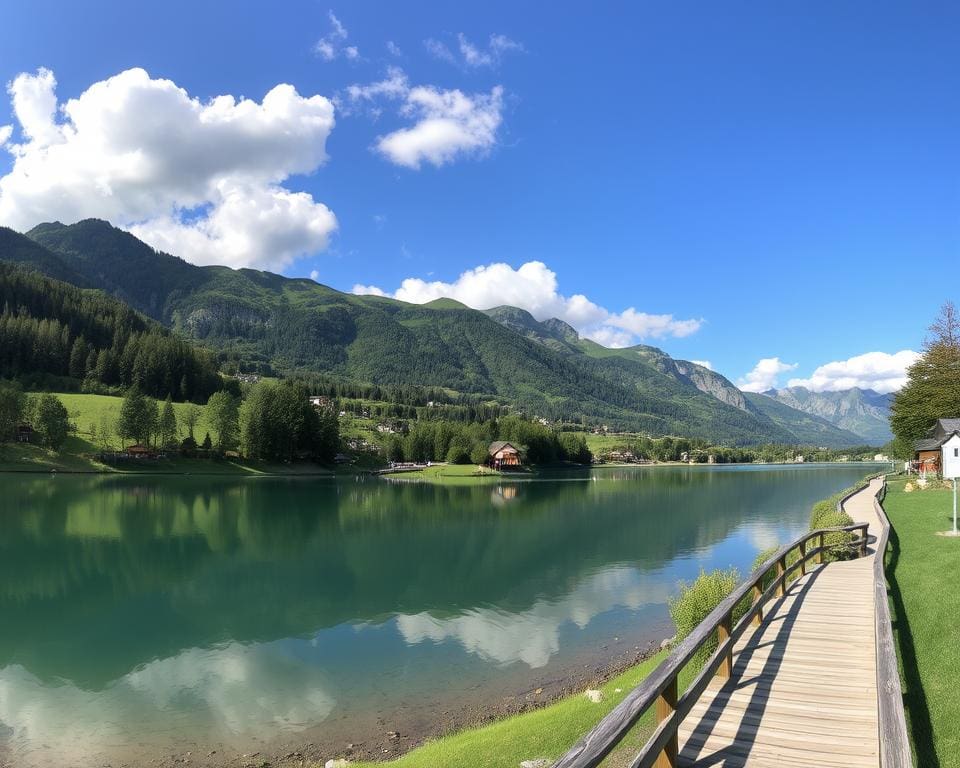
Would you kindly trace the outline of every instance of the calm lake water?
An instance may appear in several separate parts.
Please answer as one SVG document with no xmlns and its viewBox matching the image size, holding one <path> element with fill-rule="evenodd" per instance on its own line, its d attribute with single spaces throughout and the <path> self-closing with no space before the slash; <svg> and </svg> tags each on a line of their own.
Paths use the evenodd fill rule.
<svg viewBox="0 0 960 768">
<path fill-rule="evenodd" d="M 746 574 L 757 552 L 804 531 L 811 503 L 865 476 L 869 466 L 837 465 L 785 467 L 681 467 L 608 470 L 522 482 L 455 487 L 368 479 L 313 480 L 194 477 L 89 477 L 3 476 L 0 509 L 0 755 L 12 764 L 101 765 L 125 755 L 169 754 L 191 744 L 197 749 L 249 751 L 279 743 L 361 741 L 370 729 L 386 732 L 398 718 L 430 718 L 522 693 L 673 634 L 665 604 L 680 580 L 694 578 L 701 568 L 736 566 Z"/>
</svg>

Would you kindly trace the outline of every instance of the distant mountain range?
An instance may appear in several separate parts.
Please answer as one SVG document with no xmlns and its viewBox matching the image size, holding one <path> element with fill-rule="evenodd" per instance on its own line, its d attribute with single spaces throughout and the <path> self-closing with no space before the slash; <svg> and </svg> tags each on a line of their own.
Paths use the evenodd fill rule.
<svg viewBox="0 0 960 768">
<path fill-rule="evenodd" d="M 771 389 L 762 394 L 786 406 L 823 419 L 840 428 L 860 436 L 869 445 L 883 445 L 893 439 L 889 421 L 892 394 L 879 394 L 873 390 L 856 388 L 832 392 L 814 392 L 804 387 L 797 386 L 780 389 Z"/>
<path fill-rule="evenodd" d="M 0 227 L 0 257 L 78 286 L 103 290 L 135 309 L 228 358 L 285 372 L 319 372 L 348 380 L 381 384 L 430 386 L 483 395 L 534 415 L 604 425 L 614 429 L 689 436 L 736 444 L 775 442 L 843 447 L 866 441 L 853 429 L 814 412 L 783 402 L 779 396 L 745 395 L 723 376 L 693 362 L 676 360 L 657 348 L 642 345 L 612 350 L 580 337 L 572 327 L 557 319 L 538 321 L 523 309 L 504 305 L 481 313 L 448 298 L 418 306 L 383 297 L 350 295 L 302 278 L 290 278 L 255 270 L 197 266 L 157 251 L 130 234 L 98 219 L 69 224 L 41 224 L 24 235 Z"/>
</svg>

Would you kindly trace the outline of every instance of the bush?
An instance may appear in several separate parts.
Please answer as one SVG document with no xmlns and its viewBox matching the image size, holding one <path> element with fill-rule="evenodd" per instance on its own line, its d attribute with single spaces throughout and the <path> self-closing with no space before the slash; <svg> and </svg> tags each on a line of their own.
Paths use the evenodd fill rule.
<svg viewBox="0 0 960 768">
<path fill-rule="evenodd" d="M 852 533 L 837 532 L 825 534 L 824 539 L 824 546 L 828 549 L 824 554 L 824 562 L 852 559 L 857 556 L 857 550 L 849 543 L 858 535 Z M 835 508 L 832 512 L 822 514 L 818 519 L 817 528 L 828 528 L 852 525 L 854 521 L 846 512 L 838 512 Z"/>
<path fill-rule="evenodd" d="M 732 568 L 727 570 L 701 571 L 700 575 L 691 583 L 681 582 L 679 586 L 679 595 L 669 600 L 669 612 L 677 628 L 676 642 L 683 640 L 738 586 L 740 579 L 738 569 Z M 700 669 L 717 647 L 716 633 L 701 646 L 691 661 L 696 669 Z M 734 608 L 732 619 L 733 625 L 749 609 L 751 596 L 747 595 Z"/>
</svg>

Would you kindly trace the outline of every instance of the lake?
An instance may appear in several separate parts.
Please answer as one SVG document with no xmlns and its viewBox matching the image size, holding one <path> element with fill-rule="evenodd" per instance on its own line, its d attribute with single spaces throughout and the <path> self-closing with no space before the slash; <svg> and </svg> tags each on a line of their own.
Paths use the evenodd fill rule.
<svg viewBox="0 0 960 768">
<path fill-rule="evenodd" d="M 680 580 L 695 578 L 701 568 L 736 566 L 745 576 L 758 552 L 805 531 L 811 503 L 863 478 L 873 467 L 850 465 L 623 468 L 558 474 L 525 481 L 452 486 L 367 478 L 335 479 L 4 475 L 0 510 L 0 759 L 18 766 L 136 764 L 190 750 L 195 755 L 273 754 L 309 743 L 322 750 L 341 750 L 349 743 L 379 745 L 388 730 L 429 735 L 492 710 L 562 690 L 570 680 L 586 681 L 613 663 L 624 663 L 673 633 L 666 604 Z"/>
</svg>

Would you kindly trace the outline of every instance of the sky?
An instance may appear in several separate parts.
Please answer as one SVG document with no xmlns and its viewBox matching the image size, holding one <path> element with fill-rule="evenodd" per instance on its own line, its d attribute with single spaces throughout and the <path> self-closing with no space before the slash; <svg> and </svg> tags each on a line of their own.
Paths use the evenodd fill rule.
<svg viewBox="0 0 960 768">
<path fill-rule="evenodd" d="M 24 231 L 43 221 L 102 217 L 166 251 L 196 263 L 251 267 L 314 279 L 343 291 L 386 294 L 417 303 L 448 295 L 477 308 L 514 303 L 542 319 L 557 315 L 605 346 L 652 344 L 679 358 L 701 361 L 749 390 L 800 383 L 822 391 L 861 385 L 888 392 L 897 389 L 941 303 L 957 296 L 960 246 L 960 5 L 943 2 L 653 2 L 592 4 L 291 2 L 35 2 L 7 5 L 0 31 L 0 198 L 0 224 Z"/>
</svg>

